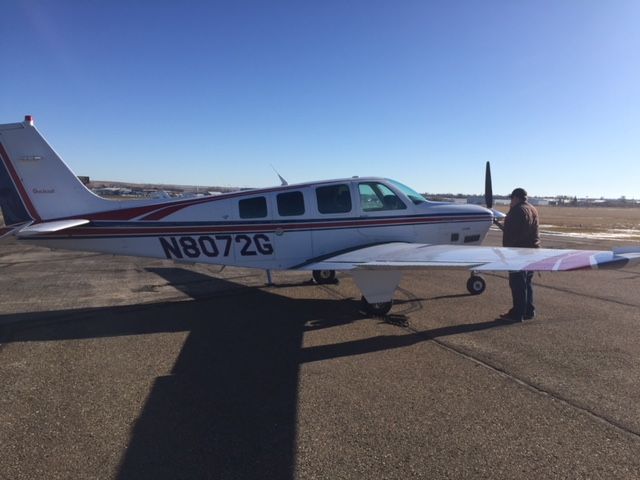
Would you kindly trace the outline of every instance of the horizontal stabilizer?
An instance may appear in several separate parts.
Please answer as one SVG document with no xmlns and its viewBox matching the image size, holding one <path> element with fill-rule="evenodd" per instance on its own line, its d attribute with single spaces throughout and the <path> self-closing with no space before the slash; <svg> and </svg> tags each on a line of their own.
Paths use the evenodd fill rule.
<svg viewBox="0 0 640 480">
<path fill-rule="evenodd" d="M 29 222 L 18 225 L 14 225 L 6 227 L 0 227 L 0 239 L 14 235 L 22 228 L 26 226 L 31 224 L 33 222 Z"/>
<path fill-rule="evenodd" d="M 68 220 L 62 220 L 32 224 L 21 229 L 17 232 L 17 236 L 20 237 L 32 236 L 57 232 L 82 225 L 87 225 L 90 221 L 86 219 L 70 219 Z"/>
</svg>

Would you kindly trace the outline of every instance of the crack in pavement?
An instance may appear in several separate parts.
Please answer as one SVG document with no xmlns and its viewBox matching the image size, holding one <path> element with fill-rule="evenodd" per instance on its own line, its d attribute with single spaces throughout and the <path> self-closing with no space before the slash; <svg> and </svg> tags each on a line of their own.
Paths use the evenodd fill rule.
<svg viewBox="0 0 640 480">
<path fill-rule="evenodd" d="M 577 410 L 598 422 L 616 430 L 640 442 L 640 432 L 636 431 L 620 422 L 603 414 L 598 413 L 586 405 L 582 405 L 574 400 L 562 396 L 560 392 L 545 388 L 544 386 L 530 382 L 513 374 L 505 369 L 495 365 L 465 350 L 431 335 L 426 331 L 418 330 L 407 322 L 404 325 L 398 324 L 395 325 L 412 333 L 423 337 L 425 341 L 432 341 L 441 348 L 447 351 L 483 367 L 490 371 L 510 380 L 519 385 L 539 395 L 545 396 L 557 401 L 567 406 Z"/>
</svg>

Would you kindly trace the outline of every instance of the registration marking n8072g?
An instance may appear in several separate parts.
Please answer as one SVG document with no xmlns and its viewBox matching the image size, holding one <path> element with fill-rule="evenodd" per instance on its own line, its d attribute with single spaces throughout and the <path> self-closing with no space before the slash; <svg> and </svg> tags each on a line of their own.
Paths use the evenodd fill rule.
<svg viewBox="0 0 640 480">
<path fill-rule="evenodd" d="M 229 234 L 223 234 L 219 235 L 182 236 L 160 237 L 159 240 L 162 248 L 167 259 L 197 258 L 203 256 L 212 258 L 217 257 L 229 257 L 233 244 L 237 244 L 240 249 L 238 253 L 241 256 L 271 256 L 274 252 L 273 246 L 269 237 L 264 234 L 256 234 L 252 235 L 242 234 L 233 235 Z"/>
</svg>

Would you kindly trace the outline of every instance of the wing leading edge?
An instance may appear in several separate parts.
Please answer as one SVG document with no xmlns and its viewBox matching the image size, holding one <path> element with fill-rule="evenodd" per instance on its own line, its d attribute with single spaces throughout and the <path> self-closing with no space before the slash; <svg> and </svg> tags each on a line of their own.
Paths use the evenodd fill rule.
<svg viewBox="0 0 640 480">
<path fill-rule="evenodd" d="M 568 271 L 585 269 L 620 268 L 630 263 L 640 262 L 640 247 L 619 248 L 611 251 L 560 249 L 535 249 L 481 246 L 462 246 L 417 244 L 396 242 L 365 247 L 308 263 L 300 268 L 307 270 L 344 270 L 365 269 L 369 270 L 384 269 L 453 269 L 457 268 L 478 271 Z"/>
</svg>

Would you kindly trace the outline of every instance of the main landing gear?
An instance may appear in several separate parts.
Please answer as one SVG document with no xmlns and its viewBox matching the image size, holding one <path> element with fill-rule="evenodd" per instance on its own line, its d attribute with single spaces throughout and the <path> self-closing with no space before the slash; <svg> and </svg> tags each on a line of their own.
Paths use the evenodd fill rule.
<svg viewBox="0 0 640 480">
<path fill-rule="evenodd" d="M 384 316 L 388 314 L 393 305 L 393 301 L 374 303 L 369 303 L 363 295 L 361 298 L 361 306 L 364 311 L 368 314 L 374 316 Z"/>
<path fill-rule="evenodd" d="M 312 273 L 313 278 L 316 283 L 321 285 L 326 284 L 332 284 L 336 283 L 336 270 L 313 270 Z"/>
<path fill-rule="evenodd" d="M 467 282 L 466 286 L 469 293 L 473 295 L 478 295 L 484 292 L 486 288 L 486 282 L 483 277 L 480 276 L 473 272 Z"/>
<path fill-rule="evenodd" d="M 384 302 L 375 302 L 369 303 L 363 295 L 361 298 L 361 309 L 369 315 L 382 317 L 388 314 L 391 309 L 393 304 L 392 300 Z M 333 284 L 337 283 L 336 272 L 335 270 L 313 270 L 312 275 L 315 282 L 320 285 Z"/>
<path fill-rule="evenodd" d="M 363 295 L 360 301 L 360 309 L 370 316 L 384 317 L 389 313 L 393 305 L 393 295 L 401 279 L 402 271 L 382 270 L 355 270 L 349 272 Z M 486 288 L 486 280 L 476 272 L 472 271 L 466 285 L 468 292 L 472 295 L 482 294 Z M 315 282 L 320 285 L 333 284 L 337 283 L 336 270 L 313 270 L 312 275 Z"/>
</svg>

